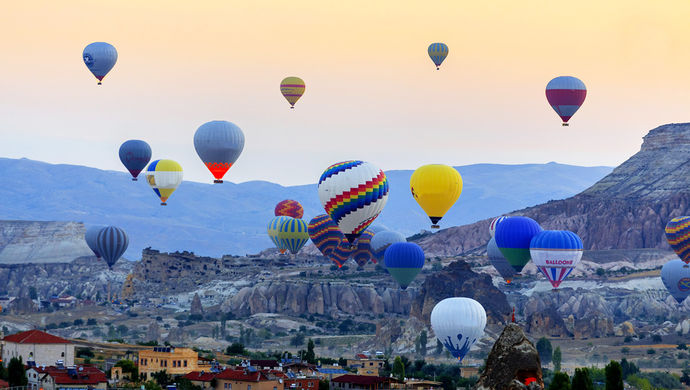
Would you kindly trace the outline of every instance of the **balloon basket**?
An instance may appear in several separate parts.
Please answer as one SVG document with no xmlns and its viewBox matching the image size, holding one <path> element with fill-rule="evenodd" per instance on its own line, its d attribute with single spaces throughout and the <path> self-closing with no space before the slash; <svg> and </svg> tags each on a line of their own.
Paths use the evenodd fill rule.
<svg viewBox="0 0 690 390">
<path fill-rule="evenodd" d="M 561 126 L 569 126 L 569 124 L 565 122 L 561 124 L 563 125 Z"/>
<path fill-rule="evenodd" d="M 430 228 L 435 229 L 440 229 L 440 225 L 434 224 L 430 226 L 432 227 Z"/>
<path fill-rule="evenodd" d="M 440 67 L 437 67 L 436 70 L 440 70 Z"/>
<path fill-rule="evenodd" d="M 97 85 L 102 85 L 102 82 L 99 81 Z"/>
<path fill-rule="evenodd" d="M 161 206 L 165 206 L 168 204 L 165 202 L 161 202 Z"/>
<path fill-rule="evenodd" d="M 214 184 L 218 184 L 223 183 L 223 180 L 220 180 L 216 179 L 215 181 L 214 179 Z"/>
<path fill-rule="evenodd" d="M 139 180 L 135 177 L 134 177 L 130 180 L 134 181 L 138 181 Z"/>
<path fill-rule="evenodd" d="M 291 106 L 290 109 L 294 109 L 294 106 Z"/>
</svg>

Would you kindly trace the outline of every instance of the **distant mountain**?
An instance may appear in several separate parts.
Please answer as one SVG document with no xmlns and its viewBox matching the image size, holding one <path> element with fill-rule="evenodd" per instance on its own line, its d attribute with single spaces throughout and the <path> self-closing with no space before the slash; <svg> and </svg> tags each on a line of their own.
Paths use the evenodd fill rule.
<svg viewBox="0 0 690 390">
<path fill-rule="evenodd" d="M 690 123 L 663 125 L 652 130 L 645 136 L 641 150 L 588 189 L 568 199 L 554 201 L 510 213 L 528 216 L 536 220 L 546 229 L 565 229 L 575 231 L 583 240 L 585 249 L 595 250 L 649 248 L 669 249 L 664 232 L 665 225 L 672 217 L 690 214 Z M 485 244 L 489 239 L 488 227 L 489 219 L 468 225 L 450 228 L 433 235 L 428 235 L 418 240 L 428 254 L 451 255 L 469 251 Z"/>
<path fill-rule="evenodd" d="M 144 180 L 132 183 L 128 174 L 72 165 L 56 165 L 24 159 L 0 159 L 0 171 L 3 181 L 0 191 L 0 220 L 81 221 L 87 224 L 112 224 L 124 228 L 130 236 L 130 246 L 125 256 L 130 259 L 139 259 L 143 248 L 150 246 L 165 251 L 188 250 L 201 255 L 218 256 L 225 254 L 256 253 L 272 245 L 266 234 L 266 224 L 273 216 L 274 204 L 288 197 L 300 201 L 305 209 L 305 220 L 323 212 L 314 184 L 286 187 L 269 182 L 255 181 L 242 183 L 206 184 L 184 181 L 172 196 L 165 207 L 160 206 L 158 199 Z M 465 224 L 550 200 L 565 198 L 583 190 L 612 170 L 607 167 L 582 167 L 550 163 L 546 164 L 506 165 L 480 164 L 457 167 L 464 179 L 464 190 L 458 202 L 440 223 L 443 227 Z M 409 181 L 412 171 L 389 171 L 390 189 L 389 203 L 376 223 L 409 235 L 429 227 L 430 223 L 410 194 Z"/>
</svg>

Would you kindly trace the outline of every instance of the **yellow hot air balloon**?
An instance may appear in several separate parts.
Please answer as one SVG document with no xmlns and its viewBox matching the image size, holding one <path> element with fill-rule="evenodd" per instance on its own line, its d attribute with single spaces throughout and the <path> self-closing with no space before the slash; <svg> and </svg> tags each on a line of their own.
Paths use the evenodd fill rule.
<svg viewBox="0 0 690 390">
<path fill-rule="evenodd" d="M 281 81 L 280 90 L 282 94 L 291 105 L 292 109 L 296 103 L 304 93 L 305 89 L 305 83 L 301 78 L 297 77 L 287 77 Z"/>
<path fill-rule="evenodd" d="M 166 201 L 177 188 L 182 181 L 183 177 L 183 171 L 181 165 L 172 160 L 164 160 L 157 160 L 149 164 L 146 174 L 147 181 L 154 191 L 159 197 L 161 201 L 161 205 L 167 205 Z"/>
<path fill-rule="evenodd" d="M 453 205 L 459 197 L 462 191 L 463 184 L 461 176 L 457 170 L 450 166 L 439 164 L 430 164 L 419 167 L 412 175 L 410 181 L 410 188 L 413 196 L 432 221 L 432 228 L 439 228 L 438 222 Z"/>
</svg>

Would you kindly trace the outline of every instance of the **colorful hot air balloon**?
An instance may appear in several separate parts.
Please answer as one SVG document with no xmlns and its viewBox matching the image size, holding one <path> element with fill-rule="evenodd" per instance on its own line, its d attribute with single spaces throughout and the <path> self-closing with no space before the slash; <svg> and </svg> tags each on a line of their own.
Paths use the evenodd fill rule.
<svg viewBox="0 0 690 390">
<path fill-rule="evenodd" d="M 674 259 L 664 264 L 661 271 L 661 277 L 664 284 L 676 301 L 680 304 L 690 295 L 690 265 L 686 264 L 680 260 Z"/>
<path fill-rule="evenodd" d="M 94 253 L 97 258 L 101 258 L 100 252 L 98 250 L 98 244 L 97 239 L 100 232 L 105 226 L 92 226 L 87 229 L 85 235 L 85 240 L 88 246 Z"/>
<path fill-rule="evenodd" d="M 272 219 L 271 220 L 268 225 L 267 232 L 269 237 L 274 244 L 279 250 L 282 255 L 288 249 L 285 242 L 280 239 L 280 228 L 282 223 L 290 219 L 292 217 L 284 216 L 279 216 Z"/>
<path fill-rule="evenodd" d="M 243 149 L 245 141 L 244 135 L 241 129 L 233 123 L 226 121 L 210 121 L 200 126 L 195 133 L 194 138 L 194 146 L 198 155 L 202 161 L 215 178 L 214 183 L 223 183 L 222 178 L 239 157 Z"/>
<path fill-rule="evenodd" d="M 117 260 L 122 256 L 127 249 L 129 241 L 127 235 L 124 230 L 114 226 L 107 226 L 98 233 L 97 240 L 97 247 L 99 252 L 110 268 L 114 265 Z"/>
<path fill-rule="evenodd" d="M 452 298 L 447 298 L 439 302 L 432 310 L 430 317 L 431 326 L 438 341 L 442 343 L 451 354 L 454 357 L 461 361 L 478 339 L 482 337 L 487 321 L 486 313 L 482 305 L 473 299 L 461 297 L 456 297 Z"/>
<path fill-rule="evenodd" d="M 436 66 L 438 71 L 440 66 L 447 56 L 449 52 L 448 46 L 443 43 L 432 43 L 428 48 L 428 54 L 429 56 Z"/>
<path fill-rule="evenodd" d="M 304 213 L 304 209 L 300 203 L 294 200 L 287 199 L 278 203 L 275 207 L 274 213 L 276 217 L 282 215 L 289 216 L 293 218 L 302 218 Z"/>
<path fill-rule="evenodd" d="M 530 243 L 532 238 L 542 230 L 538 223 L 532 219 L 527 217 L 517 216 L 515 217 L 509 217 L 500 222 L 496 227 L 495 240 L 498 247 L 502 253 L 518 274 L 522 269 L 530 260 Z"/>
<path fill-rule="evenodd" d="M 491 263 L 506 282 L 506 283 L 510 284 L 512 280 L 516 275 L 515 270 L 510 264 L 506 258 L 505 258 L 496 244 L 495 237 L 492 237 L 487 246 L 487 255 Z"/>
<path fill-rule="evenodd" d="M 385 252 L 388 247 L 393 244 L 399 242 L 407 242 L 406 237 L 402 234 L 397 232 L 391 231 L 382 231 L 375 233 L 371 241 L 372 254 L 373 254 L 375 259 L 379 261 L 383 261 Z"/>
<path fill-rule="evenodd" d="M 119 157 L 124 166 L 126 167 L 132 176 L 132 180 L 136 182 L 139 174 L 148 164 L 151 158 L 152 152 L 149 144 L 141 140 L 128 140 L 122 144 L 119 150 Z"/>
<path fill-rule="evenodd" d="M 296 103 L 305 92 L 305 83 L 301 78 L 297 77 L 287 77 L 281 81 L 280 88 L 281 93 L 285 98 L 291 105 L 291 109 L 294 109 L 294 106 Z"/>
<path fill-rule="evenodd" d="M 367 229 L 360 236 L 355 243 L 355 249 L 352 255 L 353 258 L 359 267 L 364 267 L 369 260 L 371 260 L 375 263 L 377 263 L 372 252 L 371 243 L 374 233 Z"/>
<path fill-rule="evenodd" d="M 680 216 L 682 217 L 677 217 L 668 222 L 665 228 L 666 237 L 669 244 L 683 262 L 690 265 L 690 216 Z"/>
<path fill-rule="evenodd" d="M 418 168 L 412 175 L 410 179 L 410 189 L 414 198 L 422 208 L 433 223 L 431 228 L 439 228 L 438 222 L 453 205 L 459 197 L 462 191 L 463 184 L 462 179 L 457 170 L 450 166 L 439 164 L 429 164 Z"/>
<path fill-rule="evenodd" d="M 418 244 L 407 242 L 391 244 L 386 250 L 384 256 L 385 265 L 388 271 L 399 284 L 403 290 L 410 284 L 421 270 L 424 264 L 425 257 L 422 248 Z"/>
<path fill-rule="evenodd" d="M 569 119 L 573 116 L 583 103 L 586 97 L 587 91 L 584 83 L 580 80 L 574 77 L 568 76 L 561 76 L 553 79 L 547 84 L 546 91 L 546 96 L 549 103 L 563 121 L 563 126 L 568 126 Z"/>
<path fill-rule="evenodd" d="M 330 254 L 328 257 L 340 268 L 352 255 L 357 246 L 350 244 L 344 237 L 340 242 Z"/>
<path fill-rule="evenodd" d="M 489 230 L 491 237 L 494 237 L 495 233 L 496 226 L 507 217 L 503 216 L 500 216 L 493 219 L 489 226 Z"/>
<path fill-rule="evenodd" d="M 571 272 L 581 260 L 583 253 L 583 243 L 579 236 L 573 232 L 560 230 L 546 230 L 537 234 L 531 239 L 530 248 L 530 252 L 532 260 L 540 271 L 545 275 L 554 288 L 558 288 L 560 284 Z"/>
<path fill-rule="evenodd" d="M 296 254 L 309 240 L 308 227 L 306 222 L 300 219 L 289 217 L 280 224 L 278 236 L 283 246 L 289 250 L 292 254 Z"/>
<path fill-rule="evenodd" d="M 315 217 L 309 222 L 308 227 L 309 236 L 314 244 L 324 256 L 328 256 L 338 245 L 345 238 L 336 225 L 326 213 Z"/>
<path fill-rule="evenodd" d="M 166 201 L 182 182 L 183 176 L 182 167 L 176 162 L 172 160 L 157 160 L 150 163 L 146 172 L 146 177 L 149 184 L 161 200 L 161 205 L 167 205 Z"/>
<path fill-rule="evenodd" d="M 95 42 L 86 46 L 83 52 L 83 61 L 87 67 L 98 80 L 98 85 L 102 85 L 102 80 L 114 66 L 117 60 L 118 56 L 117 52 L 114 46 L 104 42 Z"/>
<path fill-rule="evenodd" d="M 373 222 L 383 209 L 388 198 L 389 185 L 386 176 L 380 169 L 369 163 L 356 160 L 337 163 L 327 168 L 321 176 L 318 185 L 318 194 L 323 207 L 344 234 L 350 243 L 354 243 L 355 239 Z"/>
</svg>

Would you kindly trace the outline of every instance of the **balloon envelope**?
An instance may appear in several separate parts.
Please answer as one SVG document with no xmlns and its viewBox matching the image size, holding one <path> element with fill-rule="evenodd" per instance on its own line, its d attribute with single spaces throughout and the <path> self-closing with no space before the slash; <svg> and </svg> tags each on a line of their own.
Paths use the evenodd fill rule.
<svg viewBox="0 0 690 390">
<path fill-rule="evenodd" d="M 479 338 L 483 335 L 487 320 L 486 313 L 482 305 L 473 299 L 461 297 L 443 299 L 433 308 L 430 318 L 431 325 L 437 339 L 443 344 L 453 357 L 462 360 Z"/>
<path fill-rule="evenodd" d="M 665 233 L 669 244 L 679 257 L 683 261 L 687 264 L 690 264 L 690 216 L 684 216 L 675 218 L 668 222 L 665 228 Z"/>
<path fill-rule="evenodd" d="M 493 219 L 489 226 L 489 230 L 491 237 L 494 237 L 495 233 L 496 226 L 507 217 L 503 216 L 501 216 Z"/>
<path fill-rule="evenodd" d="M 182 167 L 176 162 L 172 160 L 167 160 L 163 159 L 154 161 L 149 165 L 146 174 L 147 182 L 159 197 L 161 201 L 161 205 L 166 205 L 167 200 L 182 182 L 183 176 Z"/>
<path fill-rule="evenodd" d="M 453 205 L 457 200 L 462 192 L 463 184 L 462 179 L 458 171 L 454 168 L 446 165 L 438 164 L 429 164 L 418 168 L 412 175 L 410 179 L 410 189 L 414 198 L 422 208 L 433 223 L 432 228 L 438 228 L 438 222 Z"/>
<path fill-rule="evenodd" d="M 496 226 L 495 241 L 501 252 L 518 274 L 530 259 L 530 243 L 532 238 L 542 230 L 538 223 L 532 219 L 527 217 L 518 216 L 514 217 L 508 217 Z"/>
<path fill-rule="evenodd" d="M 341 241 L 345 239 L 344 236 L 337 226 L 327 214 L 322 214 L 313 218 L 308 225 L 309 236 L 314 244 L 324 256 L 329 256 L 332 251 L 336 248 Z"/>
<path fill-rule="evenodd" d="M 102 80 L 114 66 L 118 57 L 115 47 L 105 42 L 95 42 L 86 46 L 83 52 L 83 60 L 86 66 L 99 81 L 99 86 Z"/>
<path fill-rule="evenodd" d="M 210 121 L 200 126 L 197 130 L 194 136 L 194 146 L 198 155 L 207 168 L 215 178 L 215 183 L 222 183 L 222 178 L 239 157 L 243 149 L 245 141 L 244 135 L 241 129 L 233 123 L 226 121 Z"/>
<path fill-rule="evenodd" d="M 119 150 L 119 158 L 123 164 L 133 177 L 132 180 L 136 181 L 139 174 L 147 165 L 151 158 L 152 152 L 149 144 L 141 140 L 128 140 L 122 144 Z"/>
<path fill-rule="evenodd" d="M 386 250 L 384 256 L 385 265 L 388 271 L 400 285 L 402 289 L 406 289 L 408 285 L 412 282 L 423 267 L 425 258 L 423 250 L 418 244 L 407 242 L 391 244 Z"/>
<path fill-rule="evenodd" d="M 568 76 L 561 76 L 553 79 L 547 84 L 546 91 L 546 96 L 549 103 L 556 112 L 561 117 L 564 126 L 580 107 L 583 103 L 586 97 L 587 91 L 584 83 L 580 80 L 574 77 Z"/>
<path fill-rule="evenodd" d="M 407 242 L 406 237 L 402 234 L 398 232 L 390 231 L 382 231 L 374 234 L 373 238 L 371 239 L 371 243 L 372 253 L 377 261 L 383 261 L 385 252 L 388 247 L 393 244 L 399 242 Z"/>
<path fill-rule="evenodd" d="M 289 216 L 293 218 L 302 218 L 304 213 L 303 206 L 299 202 L 290 199 L 286 199 L 278 203 L 275 207 L 274 212 L 275 216 Z"/>
<path fill-rule="evenodd" d="M 98 244 L 97 240 L 99 232 L 105 227 L 99 225 L 97 226 L 92 226 L 87 229 L 85 235 L 85 240 L 88 246 L 94 253 L 97 258 L 101 258 L 100 252 L 98 250 Z"/>
<path fill-rule="evenodd" d="M 301 78 L 297 77 L 287 77 L 281 81 L 280 88 L 281 93 L 290 104 L 293 109 L 295 104 L 301 97 L 305 91 L 305 83 Z"/>
<path fill-rule="evenodd" d="M 350 244 L 344 237 L 334 249 L 328 257 L 340 268 L 352 255 L 356 247 L 354 244 Z"/>
<path fill-rule="evenodd" d="M 673 297 L 678 303 L 682 303 L 690 294 L 690 265 L 687 264 L 678 259 L 674 259 L 664 264 L 661 271 L 661 275 L 662 281 Z"/>
<path fill-rule="evenodd" d="M 383 209 L 388 198 L 389 185 L 384 173 L 372 164 L 357 160 L 353 160 L 335 164 L 327 168 L 321 176 L 318 185 L 318 195 L 324 209 L 344 234 L 350 243 L 354 243 L 355 239 L 373 222 Z"/>
<path fill-rule="evenodd" d="M 128 237 L 124 230 L 114 226 L 107 226 L 98 233 L 97 242 L 98 251 L 106 262 L 110 268 L 114 265 L 119 258 L 124 254 L 128 247 Z"/>
<path fill-rule="evenodd" d="M 359 267 L 363 267 L 370 260 L 377 261 L 373 260 L 373 256 L 374 258 L 371 248 L 371 240 L 374 235 L 371 231 L 367 229 L 358 238 L 355 243 L 355 249 L 352 255 L 353 258 Z"/>
<path fill-rule="evenodd" d="M 272 219 L 271 220 L 268 225 L 267 232 L 269 237 L 276 247 L 279 249 L 280 253 L 284 253 L 287 249 L 286 243 L 280 239 L 280 230 L 282 223 L 290 219 L 292 217 L 284 216 L 279 216 Z"/>
<path fill-rule="evenodd" d="M 440 66 L 447 56 L 449 52 L 449 49 L 447 45 L 443 43 L 431 43 L 428 48 L 428 54 L 429 56 L 436 66 L 438 71 Z"/>
<path fill-rule="evenodd" d="M 487 246 L 487 255 L 491 263 L 501 276 L 507 283 L 511 283 L 516 274 L 515 270 L 510 264 L 506 258 L 505 258 L 496 244 L 495 237 L 492 237 Z"/>
<path fill-rule="evenodd" d="M 530 245 L 530 252 L 532 260 L 540 271 L 545 275 L 554 288 L 558 288 L 562 281 L 568 276 L 581 260 L 583 253 L 583 243 L 579 236 L 573 232 L 561 230 L 546 230 L 535 235 L 532 239 Z"/>
<path fill-rule="evenodd" d="M 280 224 L 278 236 L 283 246 L 289 250 L 292 254 L 296 254 L 309 240 L 308 227 L 306 222 L 301 219 L 289 217 Z"/>
</svg>

